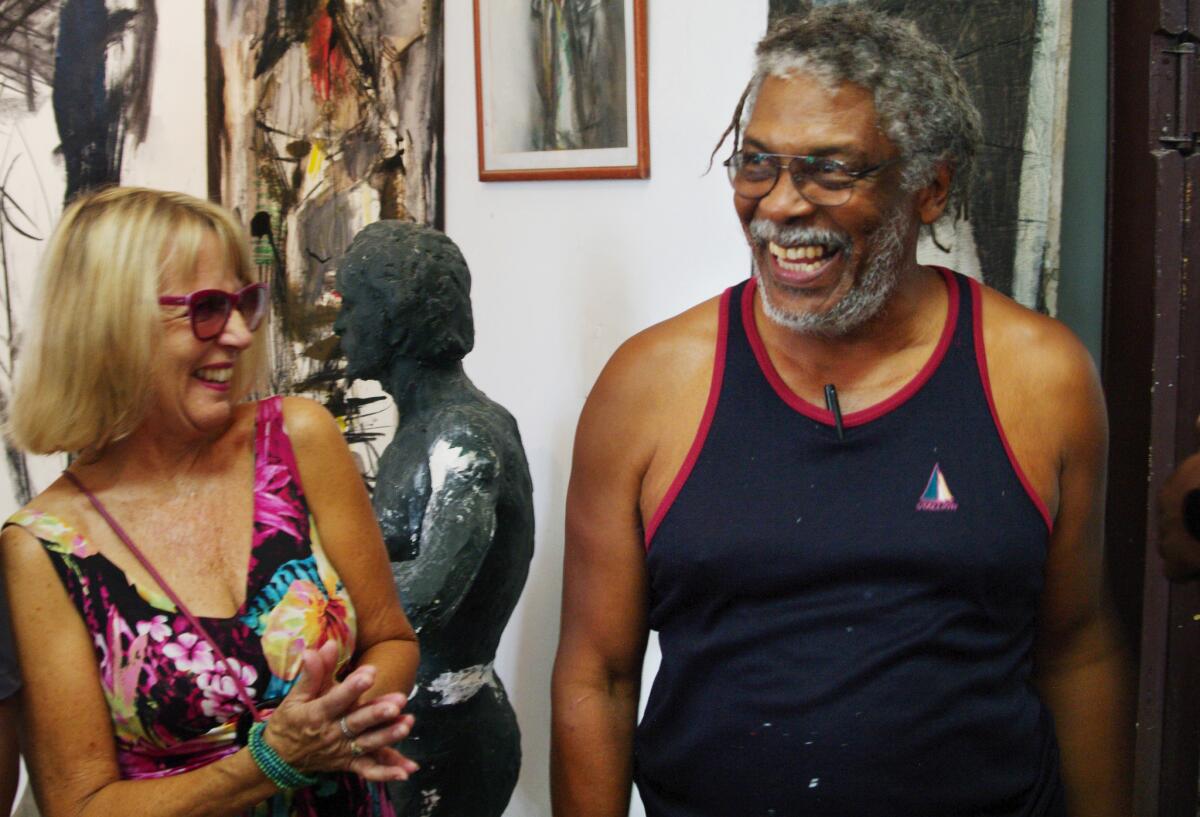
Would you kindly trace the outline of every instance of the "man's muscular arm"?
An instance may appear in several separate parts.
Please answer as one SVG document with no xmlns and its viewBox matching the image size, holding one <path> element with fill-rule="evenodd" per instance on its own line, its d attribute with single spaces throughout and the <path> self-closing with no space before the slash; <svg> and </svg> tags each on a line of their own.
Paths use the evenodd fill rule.
<svg viewBox="0 0 1200 817">
<path fill-rule="evenodd" d="M 553 680 L 552 797 L 555 817 L 606 817 L 627 814 L 631 785 L 633 739 L 647 629 L 648 590 L 642 525 L 654 514 L 682 464 L 699 425 L 710 390 L 718 323 L 718 298 L 713 298 L 630 339 L 614 354 L 590 394 L 579 421 L 567 501 L 562 624 Z"/>
<path fill-rule="evenodd" d="M 628 807 L 632 772 L 632 746 L 646 633 L 647 586 L 639 509 L 641 482 L 650 454 L 644 405 L 638 406 L 638 338 L 621 348 L 601 375 L 584 408 L 577 431 L 566 509 L 566 532 L 561 633 L 554 670 L 551 768 L 553 812 L 558 817 L 626 815 Z"/>
<path fill-rule="evenodd" d="M 1034 651 L 1034 681 L 1055 719 L 1069 813 L 1074 817 L 1128 817 L 1131 806 L 1132 717 L 1128 692 L 1128 664 L 1117 639 L 1103 577 L 1103 533 L 1108 429 L 1103 397 L 1094 366 L 1082 345 L 1062 326 L 1039 317 L 1023 340 L 1025 364 L 1017 391 L 1024 394 L 1022 410 L 1027 416 L 1013 424 L 1026 430 L 1010 437 L 1020 461 L 1031 463 L 1030 476 L 1040 486 L 1054 520 L 1048 555 Z M 1042 461 L 1038 464 L 1030 449 L 1043 445 Z M 1036 349 L 1036 365 L 1028 366 L 1028 353 Z M 1059 452 L 1055 461 L 1044 452 Z"/>
</svg>

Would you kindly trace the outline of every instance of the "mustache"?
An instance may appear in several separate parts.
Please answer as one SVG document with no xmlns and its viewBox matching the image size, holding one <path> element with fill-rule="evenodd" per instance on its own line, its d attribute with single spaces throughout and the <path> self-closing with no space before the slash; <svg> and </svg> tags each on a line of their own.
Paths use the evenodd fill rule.
<svg viewBox="0 0 1200 817">
<path fill-rule="evenodd" d="M 854 243 L 848 234 L 830 229 L 801 225 L 783 226 L 771 220 L 758 218 L 751 221 L 749 227 L 750 238 L 761 245 L 771 241 L 784 246 L 807 245 L 822 245 L 834 250 L 850 250 Z"/>
</svg>

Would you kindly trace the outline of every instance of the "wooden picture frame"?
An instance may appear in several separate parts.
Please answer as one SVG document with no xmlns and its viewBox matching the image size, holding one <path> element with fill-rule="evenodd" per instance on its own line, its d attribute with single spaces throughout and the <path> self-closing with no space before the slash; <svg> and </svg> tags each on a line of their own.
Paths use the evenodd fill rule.
<svg viewBox="0 0 1200 817">
<path fill-rule="evenodd" d="M 476 91 L 479 176 L 481 181 L 649 178 L 646 0 L 605 0 L 584 3 L 579 0 L 474 0 Z"/>
</svg>

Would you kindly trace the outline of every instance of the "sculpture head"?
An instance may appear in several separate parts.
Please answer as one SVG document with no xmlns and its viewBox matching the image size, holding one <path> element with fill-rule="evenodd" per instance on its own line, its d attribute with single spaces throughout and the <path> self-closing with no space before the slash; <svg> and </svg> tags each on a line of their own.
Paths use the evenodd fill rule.
<svg viewBox="0 0 1200 817">
<path fill-rule="evenodd" d="M 408 222 L 388 220 L 371 223 L 357 234 L 339 263 L 335 280 L 343 302 L 334 328 L 348 362 L 347 376 L 353 379 L 372 379 L 384 381 L 399 359 L 435 367 L 455 364 L 473 348 L 474 330 L 470 298 L 470 273 L 456 244 L 438 230 Z"/>
</svg>

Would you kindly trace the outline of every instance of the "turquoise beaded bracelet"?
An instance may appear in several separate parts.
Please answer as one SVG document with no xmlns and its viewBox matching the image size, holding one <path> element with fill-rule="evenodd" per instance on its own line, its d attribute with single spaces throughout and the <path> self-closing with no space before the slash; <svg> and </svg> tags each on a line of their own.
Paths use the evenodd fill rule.
<svg viewBox="0 0 1200 817">
<path fill-rule="evenodd" d="M 260 720 L 251 726 L 248 736 L 248 746 L 251 757 L 262 772 L 280 789 L 294 789 L 310 786 L 318 782 L 318 778 L 303 773 L 282 759 L 274 749 L 264 740 L 263 733 L 266 723 Z"/>
</svg>

